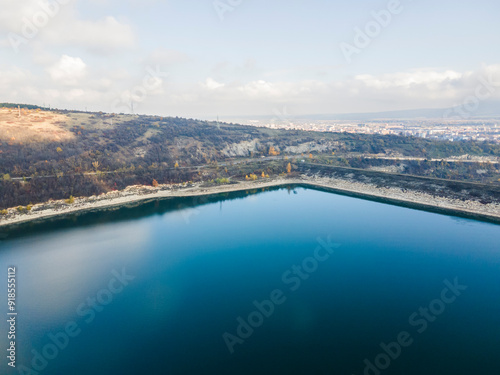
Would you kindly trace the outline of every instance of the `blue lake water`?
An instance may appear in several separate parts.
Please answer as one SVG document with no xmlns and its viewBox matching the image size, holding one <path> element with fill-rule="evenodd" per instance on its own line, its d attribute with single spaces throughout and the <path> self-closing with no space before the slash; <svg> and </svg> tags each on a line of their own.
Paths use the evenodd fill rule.
<svg viewBox="0 0 500 375">
<path fill-rule="evenodd" d="M 0 301 L 3 317 L 0 327 L 2 349 L 1 374 L 112 374 L 383 374 L 416 375 L 500 374 L 500 225 L 426 212 L 299 187 L 292 189 L 276 189 L 256 194 L 236 193 L 209 199 L 184 199 L 151 202 L 144 205 L 21 227 L 5 235 L 0 244 Z M 16 266 L 16 369 L 8 366 L 7 268 Z"/>
</svg>

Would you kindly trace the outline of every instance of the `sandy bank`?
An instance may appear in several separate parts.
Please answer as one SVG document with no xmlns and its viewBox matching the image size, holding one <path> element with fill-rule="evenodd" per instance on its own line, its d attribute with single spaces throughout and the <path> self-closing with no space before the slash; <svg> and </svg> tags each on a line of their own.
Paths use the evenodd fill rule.
<svg viewBox="0 0 500 375">
<path fill-rule="evenodd" d="M 416 208 L 452 214 L 466 215 L 472 218 L 489 220 L 500 223 L 500 203 L 483 204 L 477 201 L 452 199 L 437 196 L 417 191 L 379 187 L 369 184 L 328 177 L 313 177 L 304 175 L 298 178 L 281 178 L 251 182 L 246 181 L 228 185 L 222 185 L 210 187 L 204 187 L 197 184 L 185 185 L 162 185 L 156 188 L 145 186 L 131 186 L 122 191 L 117 191 L 85 198 L 76 198 L 74 203 L 70 204 L 60 201 L 50 201 L 46 203 L 34 205 L 30 211 L 25 213 L 19 212 L 15 209 L 9 209 L 8 214 L 0 217 L 0 227 L 27 222 L 88 211 L 93 211 L 106 208 L 125 205 L 147 200 L 181 197 L 199 196 L 287 185 L 300 185 L 320 188 L 350 195 L 380 200 L 388 203 L 403 204 Z"/>
</svg>

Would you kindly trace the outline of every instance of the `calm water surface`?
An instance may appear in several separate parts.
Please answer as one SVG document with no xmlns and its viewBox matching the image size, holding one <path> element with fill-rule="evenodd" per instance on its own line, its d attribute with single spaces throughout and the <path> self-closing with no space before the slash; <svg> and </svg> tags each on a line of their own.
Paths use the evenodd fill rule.
<svg viewBox="0 0 500 375">
<path fill-rule="evenodd" d="M 1 374 L 137 374 L 397 374 L 401 375 L 500 374 L 500 226 L 492 224 L 420 211 L 298 187 L 248 195 L 237 193 L 199 204 L 192 200 L 161 201 L 101 214 L 93 214 L 22 228 L 0 242 L 0 295 L 4 317 L 0 326 L 2 350 Z M 15 266 L 17 282 L 16 370 L 7 366 L 7 266 Z"/>
</svg>

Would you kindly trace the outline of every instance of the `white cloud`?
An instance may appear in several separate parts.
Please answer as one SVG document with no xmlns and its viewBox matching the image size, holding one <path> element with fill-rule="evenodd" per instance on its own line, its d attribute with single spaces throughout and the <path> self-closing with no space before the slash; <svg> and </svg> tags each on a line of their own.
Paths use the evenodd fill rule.
<svg viewBox="0 0 500 375">
<path fill-rule="evenodd" d="M 0 15 L 0 31 L 4 32 L 0 40 L 0 47 L 9 47 L 13 42 L 17 46 L 16 50 L 28 50 L 33 47 L 35 40 L 44 42 L 44 48 L 61 47 L 82 48 L 98 54 L 108 54 L 130 49 L 136 45 L 137 38 L 131 25 L 110 15 L 97 17 L 93 19 L 83 19 L 78 12 L 76 1 L 63 2 L 55 1 L 23 0 L 22 2 L 12 1 L 2 1 L 2 11 Z M 50 8 L 42 4 L 51 4 Z"/>
<path fill-rule="evenodd" d="M 60 84 L 65 85 L 74 85 L 78 84 L 81 79 L 85 76 L 87 66 L 82 60 L 81 58 L 63 55 L 60 60 L 49 68 L 47 70 L 49 74 L 53 81 Z"/>
<path fill-rule="evenodd" d="M 68 100 L 72 101 L 79 100 L 85 97 L 86 92 L 82 89 L 71 89 L 65 94 L 68 96 Z"/>
<path fill-rule="evenodd" d="M 275 84 L 262 80 L 250 82 L 238 88 L 241 93 L 250 98 L 279 96 L 282 95 L 279 88 L 280 84 Z"/>
<path fill-rule="evenodd" d="M 132 48 L 136 42 L 136 37 L 130 25 L 119 22 L 115 17 L 109 16 L 96 21 L 78 20 L 75 19 L 71 20 L 66 19 L 60 24 L 64 26 L 49 29 L 46 34 L 47 41 L 55 44 L 72 46 L 73 47 L 82 47 L 96 53 L 107 54 L 124 49 Z"/>
<path fill-rule="evenodd" d="M 393 87 L 407 88 L 408 89 L 420 85 L 425 85 L 437 87 L 448 82 L 456 81 L 462 78 L 463 74 L 453 71 L 446 71 L 442 72 L 422 70 L 422 71 L 407 72 L 383 75 L 379 77 L 371 75 L 359 75 L 354 78 L 363 83 L 368 87 L 371 87 L 377 89 L 385 89 Z"/>
<path fill-rule="evenodd" d="M 474 71 L 462 71 L 441 69 L 426 69 L 378 75 L 360 75 L 333 81 L 315 80 L 304 80 L 297 82 L 265 80 L 234 81 L 226 82 L 217 80 L 210 76 L 196 84 L 187 85 L 182 81 L 165 83 L 163 79 L 153 80 L 149 78 L 147 95 L 133 105 L 137 112 L 143 113 L 206 118 L 215 115 L 273 115 L 273 109 L 285 106 L 296 115 L 322 113 L 371 112 L 393 110 L 428 108 L 446 108 L 461 104 L 469 96 L 474 94 L 483 80 L 494 82 L 494 89 L 490 99 L 500 99 L 500 65 L 481 66 Z M 145 73 L 139 65 L 136 70 L 118 69 L 112 66 L 89 66 L 80 57 L 64 55 L 48 64 L 46 75 L 13 66 L 0 68 L 0 95 L 9 101 L 31 102 L 36 104 L 49 103 L 59 108 L 82 109 L 86 107 L 93 110 L 115 111 L 112 103 L 121 98 L 122 93 L 127 92 L 131 95 L 141 83 Z"/>
<path fill-rule="evenodd" d="M 186 63 L 190 61 L 190 57 L 184 53 L 180 51 L 160 47 L 154 50 L 144 61 L 146 64 L 155 66 L 157 65 L 164 66 L 168 66 L 176 64 Z"/>
<path fill-rule="evenodd" d="M 459 72 L 451 70 L 425 69 L 381 75 L 360 75 L 336 81 L 304 80 L 297 82 L 258 80 L 246 82 L 233 82 L 222 84 L 209 77 L 200 85 L 189 88 L 178 88 L 169 94 L 168 100 L 175 104 L 175 108 L 185 113 L 196 113 L 203 116 L 205 111 L 224 113 L 232 115 L 245 114 L 272 114 L 272 108 L 285 104 L 297 114 L 363 112 L 427 108 L 446 108 L 459 104 L 468 96 L 474 94 L 482 79 L 491 80 L 498 83 L 491 99 L 500 99 L 500 65 L 484 66 L 476 71 Z"/>
<path fill-rule="evenodd" d="M 225 86 L 224 84 L 220 83 L 209 77 L 210 78 L 207 78 L 205 82 L 205 83 L 201 86 L 209 90 L 215 90 L 221 88 Z"/>
<path fill-rule="evenodd" d="M 0 31 L 5 32 L 21 32 L 21 28 L 24 18 L 31 19 L 36 12 L 40 10 L 39 2 L 35 0 L 23 0 L 22 2 L 14 1 L 1 1 L 2 12 L 0 14 Z"/>
</svg>

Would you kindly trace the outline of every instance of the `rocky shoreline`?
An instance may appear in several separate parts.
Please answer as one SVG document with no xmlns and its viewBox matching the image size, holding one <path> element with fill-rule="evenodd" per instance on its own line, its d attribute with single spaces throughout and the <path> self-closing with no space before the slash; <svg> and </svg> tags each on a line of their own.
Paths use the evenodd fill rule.
<svg viewBox="0 0 500 375">
<path fill-rule="evenodd" d="M 466 200 L 446 197 L 421 191 L 404 189 L 389 186 L 384 187 L 343 178 L 302 175 L 291 179 L 286 177 L 259 181 L 243 181 L 225 185 L 207 186 L 200 184 L 189 184 L 161 185 L 157 187 L 143 186 L 130 186 L 122 191 L 116 191 L 101 195 L 81 198 L 75 198 L 73 203 L 69 203 L 63 200 L 49 202 L 33 205 L 29 211 L 20 212 L 17 208 L 7 209 L 7 215 L 0 215 L 0 227 L 6 227 L 32 221 L 39 221 L 44 219 L 121 206 L 148 200 L 181 197 L 187 197 L 211 195 L 236 191 L 241 191 L 289 185 L 297 185 L 323 189 L 334 192 L 371 199 L 375 199 L 392 204 L 401 204 L 420 209 L 458 215 L 500 223 L 500 201 L 485 203 L 475 200 Z"/>
<path fill-rule="evenodd" d="M 376 199 L 391 204 L 399 204 L 419 209 L 453 215 L 457 215 L 500 223 L 500 202 L 484 203 L 474 200 L 465 200 L 445 197 L 422 192 L 391 187 L 378 187 L 372 184 L 368 184 L 325 177 L 318 177 L 314 178 L 309 178 L 300 184 L 324 189 L 330 191 L 363 198 Z"/>
</svg>

